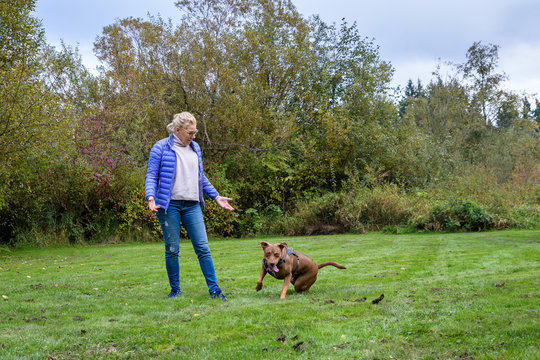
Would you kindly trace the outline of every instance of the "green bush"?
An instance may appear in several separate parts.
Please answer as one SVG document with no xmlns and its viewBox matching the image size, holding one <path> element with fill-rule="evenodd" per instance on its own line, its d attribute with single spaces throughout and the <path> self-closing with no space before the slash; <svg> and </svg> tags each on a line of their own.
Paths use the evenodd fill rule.
<svg viewBox="0 0 540 360">
<path fill-rule="evenodd" d="M 540 228 L 540 204 L 535 206 L 522 206 L 514 208 L 509 216 L 508 227 L 526 229 L 536 229 Z"/>
<path fill-rule="evenodd" d="M 425 218 L 418 220 L 417 228 L 430 231 L 481 231 L 493 228 L 492 215 L 488 214 L 482 207 L 470 201 L 464 200 L 452 200 L 440 204 L 436 204 Z"/>
<path fill-rule="evenodd" d="M 143 240 L 148 237 L 152 240 L 161 240 L 162 234 L 160 225 L 156 215 L 148 207 L 148 203 L 146 200 L 143 187 L 142 186 L 138 189 L 133 190 L 124 206 L 124 209 L 120 216 L 122 221 L 119 227 L 119 231 L 122 233 L 128 233 L 131 238 L 135 237 L 139 241 Z"/>
<path fill-rule="evenodd" d="M 227 166 L 212 162 L 206 164 L 205 172 L 210 181 L 222 196 L 229 197 L 233 199 L 230 203 L 235 209 L 235 211 L 229 211 L 222 208 L 214 201 L 207 199 L 204 213 L 207 230 L 210 234 L 220 237 L 240 237 L 258 234 L 262 227 L 262 221 L 257 210 L 252 208 L 243 209 L 237 205 L 241 201 L 237 201 L 239 191 L 238 184 L 234 184 L 226 178 Z"/>
<path fill-rule="evenodd" d="M 241 229 L 239 229 L 238 234 L 240 236 L 256 235 L 256 234 L 260 233 L 263 226 L 263 221 L 257 210 L 252 208 L 248 208 L 244 213 L 244 217 L 245 221 L 243 221 Z"/>
<path fill-rule="evenodd" d="M 279 233 L 283 233 L 283 228 L 284 216 L 283 212 L 280 207 L 274 204 L 269 204 L 264 210 L 261 217 L 261 229 L 260 233 L 267 234 L 267 235 Z"/>
</svg>

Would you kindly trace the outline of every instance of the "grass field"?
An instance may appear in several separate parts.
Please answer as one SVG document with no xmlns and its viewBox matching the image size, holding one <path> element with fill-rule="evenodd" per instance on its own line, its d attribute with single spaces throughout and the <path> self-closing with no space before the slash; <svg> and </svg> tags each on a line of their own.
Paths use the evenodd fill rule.
<svg viewBox="0 0 540 360">
<path fill-rule="evenodd" d="M 311 256 L 316 262 L 335 261 L 347 266 L 346 271 L 330 267 L 322 268 L 310 294 L 296 294 L 291 286 L 285 300 L 278 300 L 282 282 L 267 276 L 260 292 L 254 291 L 263 255 L 258 239 L 215 240 L 210 243 L 220 284 L 230 302 L 209 299 L 205 283 L 191 245 L 186 241 L 181 241 L 181 297 L 169 300 L 162 243 L 12 250 L 0 249 L 0 359 L 89 359 L 94 358 L 235 359 L 540 359 L 540 231 L 506 231 L 483 233 L 391 235 L 380 234 L 279 238 L 264 238 L 271 243 L 286 241 L 290 246 Z M 377 305 L 370 302 L 382 294 L 385 298 Z"/>
</svg>

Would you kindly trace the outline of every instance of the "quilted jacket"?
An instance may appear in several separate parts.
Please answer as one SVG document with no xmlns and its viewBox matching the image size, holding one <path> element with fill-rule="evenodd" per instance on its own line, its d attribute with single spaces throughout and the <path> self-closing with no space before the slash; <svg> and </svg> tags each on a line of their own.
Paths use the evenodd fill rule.
<svg viewBox="0 0 540 360">
<path fill-rule="evenodd" d="M 159 141 L 152 147 L 149 158 L 147 172 L 145 180 L 145 198 L 154 197 L 156 205 L 160 205 L 161 209 L 168 209 L 169 204 L 176 171 L 176 154 L 173 149 L 173 140 L 174 136 L 171 132 L 170 136 Z M 204 173 L 200 146 L 194 141 L 190 141 L 190 147 L 197 153 L 199 166 L 199 202 L 204 209 L 204 202 L 203 193 L 214 199 L 219 196 L 218 192 L 206 177 Z"/>
</svg>

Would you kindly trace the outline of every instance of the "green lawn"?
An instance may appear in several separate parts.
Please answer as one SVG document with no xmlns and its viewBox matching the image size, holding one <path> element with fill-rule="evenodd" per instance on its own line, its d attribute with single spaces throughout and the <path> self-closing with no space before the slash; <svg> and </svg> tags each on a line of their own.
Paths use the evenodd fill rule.
<svg viewBox="0 0 540 360">
<path fill-rule="evenodd" d="M 230 301 L 226 303 L 208 298 L 206 286 L 191 245 L 183 240 L 181 244 L 181 276 L 183 296 L 169 300 L 162 243 L 14 250 L 0 249 L 0 358 L 57 359 L 87 358 L 260 359 L 539 359 L 540 354 L 540 231 L 506 231 L 483 233 L 391 235 L 380 234 L 277 238 L 264 238 L 273 243 L 285 241 L 292 247 L 309 255 L 317 262 L 336 261 L 348 267 L 346 271 L 330 267 L 322 268 L 310 294 L 296 294 L 291 286 L 285 300 L 278 300 L 282 282 L 267 275 L 261 292 L 254 291 L 263 254 L 257 239 L 214 240 L 210 243 L 220 284 Z M 376 306 L 370 302 L 382 294 L 386 297 Z"/>
</svg>

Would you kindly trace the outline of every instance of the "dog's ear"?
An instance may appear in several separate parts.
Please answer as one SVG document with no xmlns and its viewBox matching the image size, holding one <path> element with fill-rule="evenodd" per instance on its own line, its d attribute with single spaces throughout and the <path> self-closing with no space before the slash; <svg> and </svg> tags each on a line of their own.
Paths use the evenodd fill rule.
<svg viewBox="0 0 540 360">
<path fill-rule="evenodd" d="M 282 250 L 286 248 L 288 248 L 288 246 L 286 242 L 283 242 L 278 245 Z"/>
<path fill-rule="evenodd" d="M 264 249 L 270 245 L 268 242 L 262 241 L 257 243 L 260 244 L 262 247 Z"/>
</svg>

